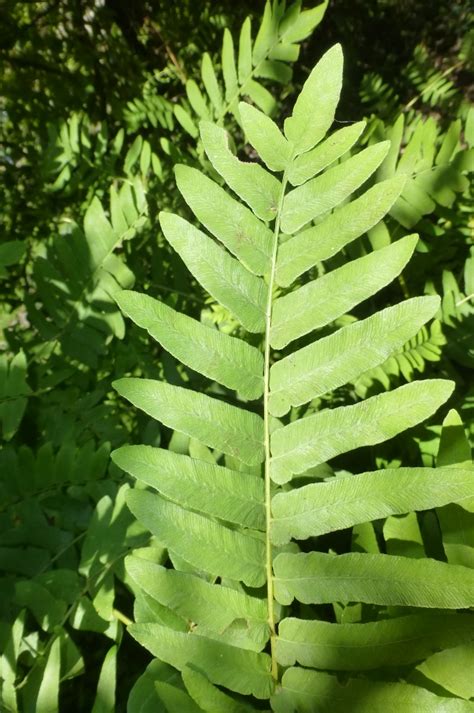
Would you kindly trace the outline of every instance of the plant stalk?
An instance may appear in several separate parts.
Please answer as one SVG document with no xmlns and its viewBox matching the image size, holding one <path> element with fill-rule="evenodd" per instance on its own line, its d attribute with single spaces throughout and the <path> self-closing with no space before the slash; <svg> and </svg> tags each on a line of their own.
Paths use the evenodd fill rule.
<svg viewBox="0 0 474 713">
<path fill-rule="evenodd" d="M 264 437 L 265 459 L 264 475 L 265 485 L 266 535 L 266 566 L 268 621 L 270 632 L 271 662 L 271 670 L 273 681 L 278 682 L 278 667 L 275 654 L 276 634 L 276 627 L 274 609 L 274 595 L 273 578 L 272 545 L 270 535 L 270 529 L 272 517 L 271 510 L 271 486 L 270 463 L 271 458 L 270 441 L 270 415 L 268 405 L 269 400 L 270 372 L 270 359 L 271 355 L 270 336 L 273 300 L 273 293 L 280 226 L 280 220 L 287 181 L 285 172 L 282 181 L 282 186 L 274 228 L 271 264 L 268 282 L 268 294 L 265 317 L 264 368 Z"/>
</svg>

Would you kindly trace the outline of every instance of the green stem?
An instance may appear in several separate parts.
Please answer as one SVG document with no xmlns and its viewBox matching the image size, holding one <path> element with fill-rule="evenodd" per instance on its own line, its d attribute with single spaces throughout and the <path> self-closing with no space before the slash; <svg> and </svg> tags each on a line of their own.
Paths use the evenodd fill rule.
<svg viewBox="0 0 474 713">
<path fill-rule="evenodd" d="M 460 300 L 461 301 L 456 302 L 456 307 L 462 306 L 462 305 L 471 300 L 474 298 L 474 293 L 473 293 L 469 295 Z"/>
<path fill-rule="evenodd" d="M 272 517 L 271 512 L 271 485 L 270 462 L 271 457 L 270 442 L 270 415 L 268 406 L 269 396 L 271 347 L 270 342 L 270 334 L 272 314 L 274 283 L 282 207 L 287 181 L 285 173 L 282 180 L 282 185 L 274 231 L 271 264 L 268 285 L 268 294 L 265 317 L 264 369 L 264 431 L 265 465 L 264 473 L 265 485 L 266 533 L 266 563 L 268 622 L 270 630 L 271 662 L 271 671 L 274 681 L 278 682 L 278 667 L 275 653 L 276 629 L 274 605 L 272 546 L 270 535 L 270 529 Z"/>
<path fill-rule="evenodd" d="M 134 623 L 133 622 L 133 621 L 127 617 L 124 613 L 119 610 L 115 608 L 113 608 L 112 612 L 114 617 L 121 622 L 127 627 Z"/>
<path fill-rule="evenodd" d="M 399 283 L 402 291 L 402 293 L 405 299 L 409 299 L 410 298 L 410 294 L 405 280 L 402 274 L 400 274 L 398 278 Z"/>
</svg>

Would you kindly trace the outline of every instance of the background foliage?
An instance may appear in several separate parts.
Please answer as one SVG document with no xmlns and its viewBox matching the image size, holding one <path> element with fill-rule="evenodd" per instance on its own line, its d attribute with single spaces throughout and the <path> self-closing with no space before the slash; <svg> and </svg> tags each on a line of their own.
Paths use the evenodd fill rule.
<svg viewBox="0 0 474 713">
<path fill-rule="evenodd" d="M 174 674 L 154 661 L 125 631 L 140 608 L 158 607 L 141 593 L 124 568 L 124 557 L 138 546 L 153 562 L 165 563 L 167 554 L 134 519 L 124 502 L 131 481 L 109 458 L 110 450 L 129 443 L 146 443 L 207 460 L 207 448 L 130 409 L 111 388 L 112 381 L 125 375 L 149 377 L 219 394 L 219 388 L 182 366 L 122 315 L 115 299 L 120 291 L 133 286 L 226 333 L 239 335 L 239 326 L 227 311 L 208 299 L 164 240 L 156 219 L 159 209 L 184 213 L 171 173 L 175 162 L 207 168 L 196 128 L 200 117 L 215 120 L 243 142 L 237 103 L 244 96 L 270 115 L 286 116 L 306 75 L 329 46 L 341 41 L 346 57 L 344 89 L 335 122 L 369 121 L 361 145 L 391 138 L 393 147 L 378 179 L 407 174 L 407 186 L 388 217 L 347 249 L 353 259 L 413 231 L 421 235 L 416 254 L 397 282 L 372 299 L 371 312 L 403 297 L 439 293 L 442 305 L 435 319 L 386 363 L 310 405 L 314 408 L 354 403 L 424 375 L 453 378 L 457 388 L 448 406 L 456 409 L 471 441 L 474 434 L 472 370 L 474 363 L 474 235 L 472 182 L 474 131 L 472 101 L 473 33 L 470 3 L 430 3 L 423 0 L 354 2 L 336 0 L 301 15 L 297 6 L 288 35 L 269 54 L 258 39 L 265 3 L 191 2 L 168 3 L 72 0 L 32 3 L 5 0 L 0 9 L 0 172 L 3 186 L 0 246 L 0 587 L 0 670 L 3 709 L 42 713 L 55 710 L 136 711 L 151 694 L 154 679 L 164 681 L 159 698 L 166 711 L 180 710 L 166 686 Z M 340 553 L 374 547 L 473 566 L 473 522 L 469 511 L 444 513 L 444 519 L 430 511 L 422 517 L 388 518 L 375 532 L 371 526 L 329 535 L 323 547 Z M 349 462 L 342 455 L 327 467 L 327 473 L 437 463 L 445 408 L 424 425 L 380 446 L 359 449 Z M 435 693 L 469 699 L 474 695 L 441 658 L 469 655 L 448 648 L 396 675 Z M 249 40 L 247 15 L 252 18 L 253 63 L 247 70 L 243 58 L 235 81 L 228 66 L 232 46 L 243 55 Z M 336 603 L 320 612 L 326 621 L 360 621 L 359 604 L 343 608 Z M 338 327 L 366 316 L 357 311 L 339 318 Z M 455 415 L 446 427 L 464 434 Z"/>
</svg>

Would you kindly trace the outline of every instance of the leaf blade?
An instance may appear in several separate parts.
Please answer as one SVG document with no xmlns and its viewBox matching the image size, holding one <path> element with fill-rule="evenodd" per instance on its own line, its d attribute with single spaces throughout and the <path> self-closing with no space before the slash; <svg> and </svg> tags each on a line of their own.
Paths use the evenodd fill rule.
<svg viewBox="0 0 474 713">
<path fill-rule="evenodd" d="M 336 676 L 300 668 L 290 668 L 283 674 L 282 687 L 272 698 L 272 707 L 275 713 L 348 713 L 367 713 L 367 711 L 402 711 L 406 713 L 470 713 L 474 710 L 472 703 L 451 698 L 443 698 L 419 687 L 404 683 L 392 683 L 352 679 L 341 685 Z"/>
<path fill-rule="evenodd" d="M 248 272 L 246 268 L 218 246 L 215 242 L 185 220 L 176 215 L 162 212 L 160 216 L 160 224 L 167 239 L 183 260 L 188 268 L 207 291 L 218 301 L 230 310 L 248 331 L 257 333 L 264 330 L 265 322 L 264 318 L 267 288 L 263 280 Z"/>
<path fill-rule="evenodd" d="M 392 281 L 406 265 L 416 246 L 417 236 L 407 236 L 397 242 L 344 265 L 276 300 L 273 306 L 271 334 L 271 343 L 273 347 L 279 349 L 284 347 L 292 341 L 331 322 L 377 292 Z"/>
<path fill-rule="evenodd" d="M 469 568 L 428 559 L 418 559 L 382 554 L 350 553 L 336 556 L 317 552 L 307 554 L 279 554 L 274 561 L 275 583 L 275 598 L 282 604 L 289 604 L 294 598 L 304 603 L 323 603 L 335 601 L 357 601 L 375 604 L 447 609 L 469 608 L 474 604 L 474 571 Z"/>
<path fill-rule="evenodd" d="M 339 98 L 342 85 L 342 75 L 343 59 L 341 45 L 335 45 L 326 52 L 309 75 L 294 106 L 292 116 L 285 120 L 284 128 L 286 137 L 293 144 L 296 155 L 301 154 L 309 150 L 322 139 L 333 122 L 336 108 Z M 316 117 L 313 109 L 316 104 L 319 108 Z"/>
<path fill-rule="evenodd" d="M 388 152 L 389 143 L 385 141 L 370 146 L 305 183 L 295 188 L 285 195 L 281 217 L 281 229 L 289 235 L 299 230 L 309 222 L 333 209 L 346 199 L 372 175 Z"/>
<path fill-rule="evenodd" d="M 269 696 L 273 688 L 270 670 L 270 658 L 267 654 L 251 652 L 198 636 L 174 632 L 157 624 L 134 624 L 128 628 L 132 636 L 143 646 L 153 653 L 153 655 L 170 664 L 179 670 L 183 670 L 187 665 L 194 665 L 204 672 L 211 682 L 243 694 L 251 694 L 258 698 L 263 699 Z"/>
<path fill-rule="evenodd" d="M 271 256 L 272 232 L 247 208 L 229 196 L 224 189 L 196 169 L 178 164 L 175 168 L 175 172 L 177 185 L 186 202 L 199 220 L 217 239 L 250 270 L 256 275 L 264 275 L 269 269 Z"/>
<path fill-rule="evenodd" d="M 200 122 L 201 137 L 207 155 L 211 163 L 218 173 L 223 177 L 227 184 L 238 196 L 244 200 L 261 220 L 268 221 L 273 220 L 276 214 L 281 188 L 280 182 L 260 165 L 241 161 L 230 152 L 227 133 L 222 129 L 208 122 Z"/>
<path fill-rule="evenodd" d="M 154 448 L 150 446 L 138 445 L 134 446 L 124 446 L 115 451 L 112 456 L 114 462 L 121 468 L 143 483 L 154 488 L 165 497 L 182 506 L 244 526 L 256 529 L 263 530 L 265 525 L 263 481 L 258 477 L 201 461 L 160 448 Z"/>
<path fill-rule="evenodd" d="M 167 426 L 197 439 L 206 445 L 232 455 L 248 465 L 257 465 L 263 460 L 263 421 L 258 415 L 197 392 L 154 380 L 131 377 L 115 381 L 113 385 L 119 394 L 144 411 Z M 220 424 L 219 430 L 215 426 L 216 422 Z"/>
<path fill-rule="evenodd" d="M 307 667 L 333 670 L 358 671 L 404 665 L 424 659 L 436 650 L 471 641 L 474 637 L 474 620 L 467 614 L 412 614 L 393 618 L 365 623 L 334 624 L 325 621 L 285 618 L 280 622 L 276 648 L 278 661 L 283 667 L 293 666 L 296 662 Z"/>
<path fill-rule="evenodd" d="M 281 245 L 278 251 L 276 271 L 276 282 L 283 287 L 287 287 L 300 275 L 321 261 L 326 260 L 336 254 L 345 246 L 377 224 L 386 214 L 401 192 L 405 181 L 404 177 L 397 177 L 377 184 L 350 203 L 336 209 L 315 226 L 308 228 Z"/>
<path fill-rule="evenodd" d="M 270 370 L 270 387 L 269 410 L 275 416 L 282 416 L 293 406 L 302 405 L 355 379 L 366 371 L 383 363 L 417 333 L 424 323 L 434 316 L 439 306 L 438 298 L 421 298 L 412 299 L 380 311 L 366 319 L 355 322 L 297 351 L 275 363 Z"/>
<path fill-rule="evenodd" d="M 131 291 L 121 291 L 115 298 L 121 310 L 139 326 L 143 328 L 169 352 L 183 363 L 203 375 L 239 392 L 244 398 L 253 399 L 257 398 L 263 393 L 263 358 L 259 351 L 241 340 L 225 334 L 218 330 L 212 329 L 158 301 L 147 295 Z"/>
<path fill-rule="evenodd" d="M 277 483 L 287 482 L 293 475 L 302 473 L 309 468 L 325 462 L 336 456 L 365 445 L 373 445 L 384 441 L 421 422 L 438 409 L 451 394 L 454 388 L 454 382 L 435 379 L 409 383 L 390 392 L 383 393 L 351 406 L 326 409 L 316 414 L 295 422 L 276 430 L 271 437 L 272 454 L 271 469 L 272 480 Z"/>
<path fill-rule="evenodd" d="M 275 171 L 284 171 L 291 157 L 291 147 L 273 120 L 257 109 L 249 104 L 242 102 L 238 105 L 243 127 L 247 138 L 269 169 Z"/>
<path fill-rule="evenodd" d="M 262 586 L 265 581 L 264 558 L 264 543 L 251 536 L 224 526 L 202 515 L 189 511 L 163 499 L 159 495 L 146 491 L 132 489 L 127 494 L 127 505 L 138 520 L 163 544 L 192 565 L 215 576 L 222 576 L 238 580 L 255 587 Z"/>
<path fill-rule="evenodd" d="M 399 468 L 364 473 L 323 483 L 312 484 L 284 493 L 277 493 L 272 500 L 273 519 L 271 529 L 273 544 L 283 544 L 293 538 L 301 540 L 393 515 L 428 509 L 449 503 L 457 502 L 461 504 L 472 497 L 473 473 L 467 469 L 441 468 Z"/>
<path fill-rule="evenodd" d="M 292 186 L 296 186 L 300 185 L 310 179 L 345 154 L 354 144 L 360 136 L 366 125 L 364 121 L 343 128 L 336 131 L 313 149 L 297 157 L 288 168 L 288 179 Z"/>
<path fill-rule="evenodd" d="M 238 619 L 244 619 L 248 626 L 255 625 L 265 628 L 267 618 L 265 601 L 220 584 L 213 584 L 195 575 L 166 568 L 148 560 L 133 555 L 126 558 L 126 571 L 146 594 L 162 605 L 168 607 L 189 622 L 193 622 L 193 629 L 206 630 L 223 633 Z"/>
</svg>

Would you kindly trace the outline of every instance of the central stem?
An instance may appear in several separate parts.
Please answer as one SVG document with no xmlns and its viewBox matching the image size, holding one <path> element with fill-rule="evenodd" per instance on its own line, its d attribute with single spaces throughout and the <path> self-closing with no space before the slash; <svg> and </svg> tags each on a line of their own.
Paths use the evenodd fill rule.
<svg viewBox="0 0 474 713">
<path fill-rule="evenodd" d="M 276 632 L 274 609 L 272 547 L 270 529 L 272 517 L 271 512 L 271 486 L 270 463 L 271 456 L 270 445 L 270 414 L 268 409 L 270 378 L 270 359 L 271 355 L 270 336 L 273 300 L 273 292 L 280 227 L 280 220 L 287 179 L 284 173 L 274 229 L 271 263 L 268 285 L 268 295 L 265 316 L 264 372 L 264 431 L 265 465 L 264 473 L 265 485 L 266 533 L 266 563 L 268 622 L 270 630 L 271 662 L 271 671 L 274 681 L 278 682 L 278 669 L 275 652 Z"/>
</svg>

